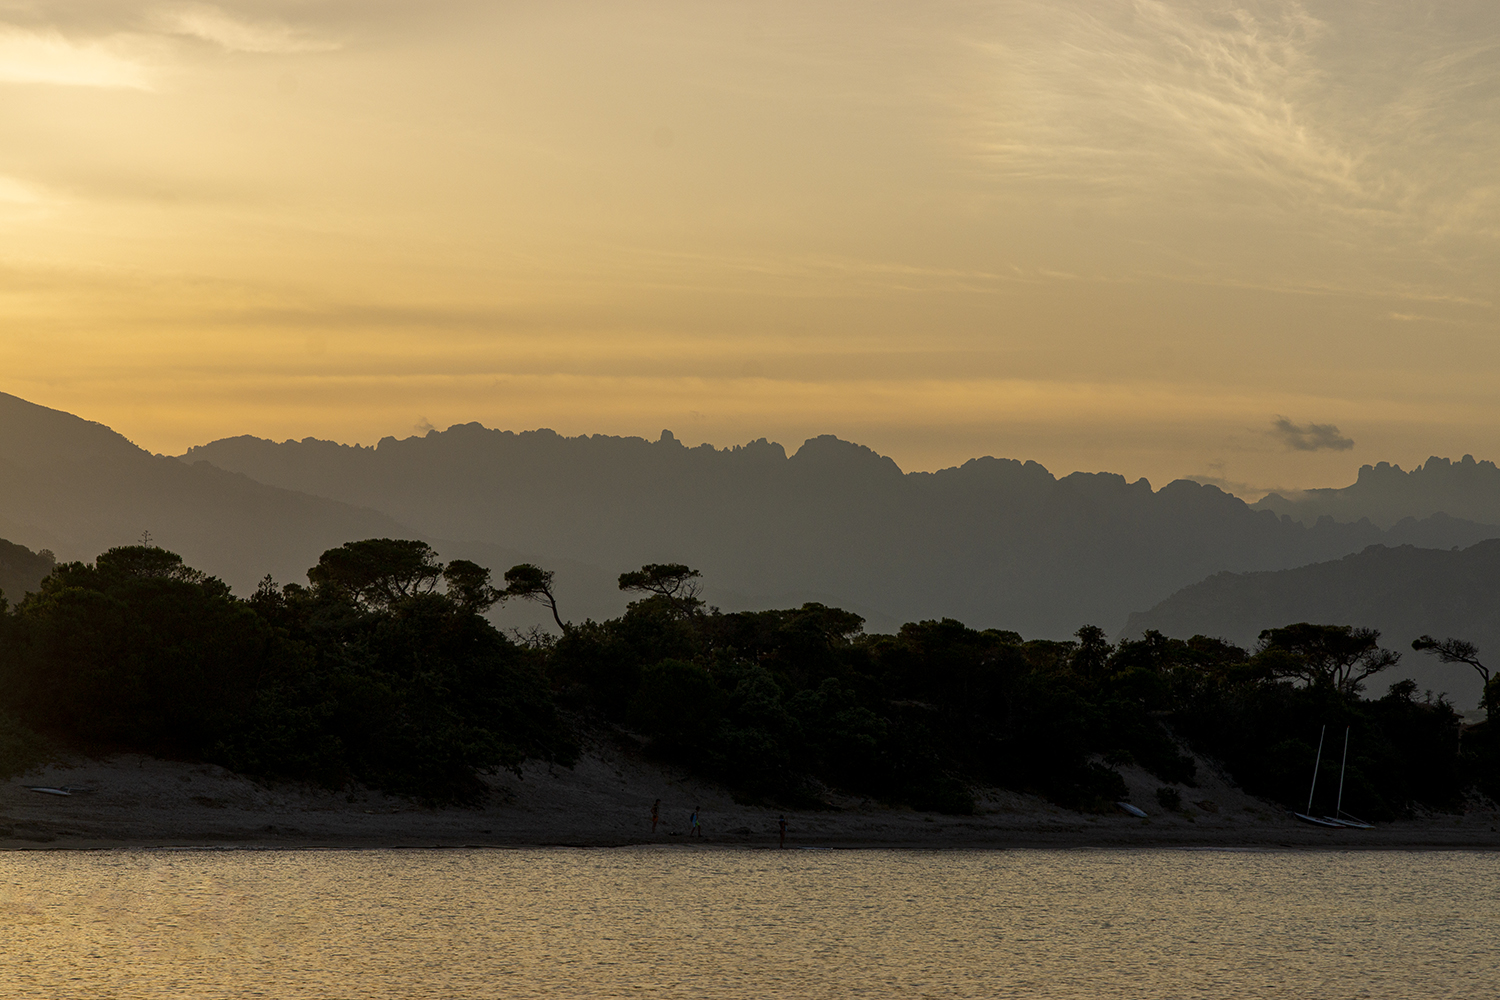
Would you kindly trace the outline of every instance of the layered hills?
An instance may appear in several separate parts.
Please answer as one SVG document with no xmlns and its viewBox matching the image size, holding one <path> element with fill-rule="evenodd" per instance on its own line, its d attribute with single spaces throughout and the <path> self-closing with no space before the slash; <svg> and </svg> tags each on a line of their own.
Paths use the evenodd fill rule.
<svg viewBox="0 0 1500 1000">
<path fill-rule="evenodd" d="M 1411 676 L 1426 688 L 1451 694 L 1460 708 L 1474 708 L 1482 689 L 1478 675 L 1465 665 L 1446 665 L 1410 650 L 1410 641 L 1424 633 L 1438 638 L 1459 637 L 1475 643 L 1493 668 L 1500 668 L 1500 539 L 1489 539 L 1459 551 L 1373 545 L 1343 558 L 1285 570 L 1242 573 L 1222 572 L 1181 590 L 1149 610 L 1130 615 L 1123 633 L 1134 636 L 1149 628 L 1170 635 L 1208 634 L 1252 648 L 1261 630 L 1299 621 L 1348 624 L 1379 629 L 1388 648 L 1404 651 L 1404 661 L 1391 676 Z M 1389 683 L 1383 676 L 1371 684 Z"/>
<path fill-rule="evenodd" d="M 556 570 L 566 617 L 618 615 L 626 600 L 613 586 L 616 574 L 647 562 L 681 561 L 704 571 L 710 601 L 734 608 L 792 606 L 815 599 L 865 614 L 874 631 L 939 616 L 1061 639 L 1086 622 L 1115 632 L 1153 627 L 1177 634 L 1206 632 L 1252 642 L 1264 615 L 1165 618 L 1170 596 L 1217 574 L 1256 574 L 1339 560 L 1374 545 L 1445 550 L 1500 536 L 1500 528 L 1437 511 L 1385 520 L 1298 519 L 1186 480 L 1160 488 L 1105 472 L 1056 476 L 1036 463 L 986 457 L 934 473 L 905 473 L 888 457 L 831 436 L 812 438 L 793 453 L 764 439 L 733 448 L 685 447 L 667 431 L 657 439 L 500 431 L 469 424 L 364 448 L 311 439 L 278 442 L 240 436 L 195 448 L 180 459 L 150 454 L 105 426 L 0 393 L 0 536 L 17 543 L 0 554 L 1 588 L 14 599 L 46 571 L 33 550 L 49 549 L 59 559 L 89 559 L 104 549 L 149 537 L 246 594 L 264 574 L 295 582 L 325 549 L 359 537 L 404 536 L 433 541 L 447 558 L 468 557 L 497 569 L 530 559 Z M 1376 483 L 1482 482 L 1496 470 L 1488 463 L 1430 461 L 1417 473 L 1364 472 L 1345 497 L 1377 497 Z M 1291 598 L 1266 604 L 1271 625 L 1299 618 L 1383 625 L 1357 588 L 1347 604 L 1308 610 Z M 1467 618 L 1452 629 L 1480 641 Z M 521 624 L 530 607 L 505 612 Z"/>
<path fill-rule="evenodd" d="M 192 449 L 182 459 L 251 477 L 262 483 L 381 511 L 426 537 L 460 539 L 572 562 L 586 580 L 568 614 L 617 614 L 624 600 L 609 591 L 614 575 L 647 562 L 683 562 L 704 571 L 710 601 L 737 608 L 795 605 L 814 599 L 857 610 L 878 630 L 924 618 L 953 617 L 977 626 L 1013 628 L 1027 635 L 1065 637 L 1086 621 L 1117 631 L 1130 614 L 1214 573 L 1281 569 L 1340 557 L 1376 544 L 1449 548 L 1500 535 L 1500 528 L 1438 514 L 1381 525 L 1324 518 L 1310 523 L 1252 507 L 1214 487 L 1180 479 L 1159 489 L 1106 472 L 1055 476 L 1037 463 L 985 457 L 934 473 L 905 473 L 889 458 L 831 435 L 811 439 L 794 453 L 764 439 L 731 448 L 686 447 L 668 431 L 655 440 L 597 435 L 567 438 L 547 430 L 514 433 L 468 424 L 364 448 L 317 440 L 276 442 L 250 437 L 226 439 Z"/>
<path fill-rule="evenodd" d="M 60 560 L 88 560 L 109 547 L 138 543 L 147 532 L 155 543 L 180 553 L 192 564 L 223 579 L 244 593 L 267 573 L 299 581 L 324 549 L 351 539 L 400 533 L 404 528 L 383 513 L 258 482 L 242 474 L 205 463 L 189 464 L 145 451 L 107 427 L 0 392 L 0 536 L 29 549 L 49 548 Z"/>
<path fill-rule="evenodd" d="M 1379 526 L 1390 527 L 1405 518 L 1423 518 L 1439 512 L 1455 517 L 1485 523 L 1500 524 L 1500 469 L 1491 461 L 1476 461 L 1470 454 L 1457 461 L 1433 456 L 1409 472 L 1387 462 L 1361 466 L 1356 482 L 1348 487 L 1304 490 L 1289 497 L 1274 492 L 1255 503 L 1253 508 L 1288 515 L 1309 524 L 1324 516 L 1347 522 L 1366 517 Z"/>
<path fill-rule="evenodd" d="M 34 552 L 24 546 L 0 538 L 0 600 L 17 601 L 27 592 L 35 589 L 50 572 L 55 564 L 52 553 L 45 549 L 40 552 Z"/>
</svg>

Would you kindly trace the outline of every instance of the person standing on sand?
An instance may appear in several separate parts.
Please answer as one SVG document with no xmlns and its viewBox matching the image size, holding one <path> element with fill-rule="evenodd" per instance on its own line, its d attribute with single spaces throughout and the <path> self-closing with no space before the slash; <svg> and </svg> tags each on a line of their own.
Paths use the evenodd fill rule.
<svg viewBox="0 0 1500 1000">
<path fill-rule="evenodd" d="M 695 806 L 690 818 L 690 827 L 689 836 L 697 836 L 701 838 L 702 834 L 699 819 L 699 807 Z"/>
<path fill-rule="evenodd" d="M 651 827 L 652 833 L 654 836 L 659 821 L 660 799 L 656 799 L 651 809 Z"/>
<path fill-rule="evenodd" d="M 784 849 L 787 829 L 787 822 L 784 815 L 778 818 L 780 845 L 780 849 Z"/>
</svg>

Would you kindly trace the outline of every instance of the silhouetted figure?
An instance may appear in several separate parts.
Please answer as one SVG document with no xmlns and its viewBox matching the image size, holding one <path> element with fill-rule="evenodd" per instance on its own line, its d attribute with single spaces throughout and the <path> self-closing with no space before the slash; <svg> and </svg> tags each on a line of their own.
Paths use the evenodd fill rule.
<svg viewBox="0 0 1500 1000">
<path fill-rule="evenodd" d="M 656 799 L 651 809 L 651 822 L 652 834 L 654 835 L 659 821 L 660 799 Z"/>
<path fill-rule="evenodd" d="M 699 813 L 698 808 L 696 805 L 690 817 L 690 828 L 689 835 L 702 837 L 701 827 L 699 821 Z"/>
<path fill-rule="evenodd" d="M 784 816 L 779 816 L 778 821 L 780 843 L 779 845 L 781 849 L 785 849 L 785 844 L 787 828 L 787 822 Z"/>
</svg>

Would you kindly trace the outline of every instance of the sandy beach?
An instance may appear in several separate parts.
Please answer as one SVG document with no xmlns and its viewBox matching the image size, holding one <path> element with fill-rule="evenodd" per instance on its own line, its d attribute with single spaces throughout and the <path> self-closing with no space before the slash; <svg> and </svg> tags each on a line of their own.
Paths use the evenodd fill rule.
<svg viewBox="0 0 1500 1000">
<path fill-rule="evenodd" d="M 1490 803 L 1459 814 L 1439 814 L 1377 825 L 1373 830 L 1319 828 L 1298 822 L 1277 805 L 1248 796 L 1203 761 L 1197 788 L 1184 788 L 1181 810 L 1162 810 L 1153 794 L 1160 783 L 1142 770 L 1124 769 L 1133 802 L 1150 814 L 1145 820 L 1120 813 L 1093 815 L 1064 810 L 1035 796 L 997 789 L 981 790 L 975 816 L 943 816 L 830 793 L 828 810 L 790 811 L 736 803 L 727 791 L 618 747 L 596 742 L 573 768 L 536 764 L 488 778 L 492 791 L 482 808 L 434 808 L 364 789 L 336 792 L 294 783 L 255 781 L 214 766 L 126 755 L 53 764 L 0 785 L 0 850 L 136 847 L 305 847 L 614 846 L 637 845 L 778 847 L 778 817 L 786 816 L 789 848 L 1201 847 L 1206 848 L 1500 848 L 1500 815 Z M 689 815 L 698 807 L 704 835 L 689 836 Z M 67 796 L 36 792 L 29 786 L 67 787 Z M 649 812 L 659 798 L 661 821 L 653 834 Z"/>
</svg>

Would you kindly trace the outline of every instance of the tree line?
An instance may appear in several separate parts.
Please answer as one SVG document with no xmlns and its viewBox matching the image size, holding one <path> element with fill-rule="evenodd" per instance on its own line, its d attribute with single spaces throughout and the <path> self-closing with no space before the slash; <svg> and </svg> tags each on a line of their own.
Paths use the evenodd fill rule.
<svg viewBox="0 0 1500 1000">
<path fill-rule="evenodd" d="M 654 564 L 620 575 L 619 586 L 635 598 L 619 618 L 571 623 L 559 605 L 551 571 L 525 563 L 498 579 L 472 561 L 443 562 L 424 542 L 371 538 L 326 551 L 301 585 L 266 581 L 246 599 L 159 547 L 113 548 L 90 563 L 61 563 L 13 609 L 0 598 L 0 763 L 19 768 L 58 743 L 102 752 L 125 749 L 214 762 L 247 774 L 311 780 L 333 788 L 355 782 L 437 803 L 472 802 L 484 795 L 482 775 L 535 759 L 571 764 L 584 735 L 603 732 L 728 786 L 742 799 L 817 809 L 832 788 L 924 810 L 970 813 L 976 787 L 992 785 L 1034 792 L 1073 809 L 1107 809 L 1126 793 L 1119 767 L 1137 764 L 1160 780 L 1168 803 L 1197 782 L 1195 752 L 1216 762 L 1250 793 L 1303 806 L 1320 726 L 1352 728 L 1345 808 L 1377 821 L 1422 808 L 1455 809 L 1475 790 L 1500 798 L 1499 683 L 1463 640 L 1420 637 L 1413 647 L 1486 674 L 1487 722 L 1466 727 L 1452 705 L 1401 681 L 1375 697 L 1365 691 L 1400 658 L 1369 629 L 1299 623 L 1265 631 L 1253 651 L 1202 635 L 1180 640 L 1154 632 L 1112 644 L 1096 626 L 1081 627 L 1071 641 L 1027 640 L 1013 631 L 972 629 L 951 618 L 908 623 L 893 635 L 868 635 L 858 614 L 814 603 L 780 611 L 724 612 L 704 604 L 698 571 L 679 564 Z M 532 600 L 548 608 L 558 633 L 505 634 L 485 617 L 497 603 Z"/>
</svg>

